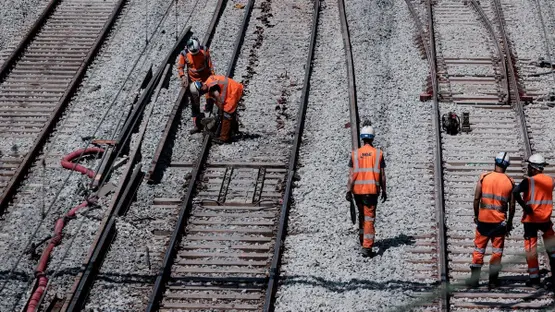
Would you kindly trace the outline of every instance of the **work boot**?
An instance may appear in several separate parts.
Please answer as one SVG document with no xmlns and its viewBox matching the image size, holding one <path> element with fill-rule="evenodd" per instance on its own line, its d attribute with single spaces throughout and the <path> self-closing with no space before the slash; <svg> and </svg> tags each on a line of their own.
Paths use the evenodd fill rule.
<svg viewBox="0 0 555 312">
<path fill-rule="evenodd" d="M 465 283 L 468 287 L 475 288 L 479 286 L 479 282 L 481 270 L 481 267 L 471 267 L 471 276 L 470 278 L 465 280 Z"/>
<path fill-rule="evenodd" d="M 541 286 L 541 282 L 539 277 L 537 278 L 531 278 L 526 282 L 526 286 L 528 287 L 539 288 Z"/>
<path fill-rule="evenodd" d="M 489 279 L 488 288 L 493 289 L 499 287 L 500 283 L 498 277 L 499 279 L 499 273 L 501 269 L 501 265 L 490 265 Z"/>
<path fill-rule="evenodd" d="M 231 119 L 223 118 L 221 125 L 220 140 L 223 142 L 229 142 L 231 138 L 231 131 L 232 121 Z"/>
<path fill-rule="evenodd" d="M 490 272 L 489 277 L 488 288 L 490 289 L 494 289 L 500 286 L 499 276 L 499 272 L 493 273 L 494 272 Z"/>
<path fill-rule="evenodd" d="M 361 250 L 361 253 L 363 257 L 367 257 L 371 258 L 375 255 L 374 254 L 372 250 L 372 248 L 364 248 L 364 246 Z"/>
<path fill-rule="evenodd" d="M 551 272 L 551 276 L 549 280 L 551 282 L 549 286 L 549 289 L 555 292 L 555 259 L 554 259 L 550 257 L 550 264 Z"/>
<path fill-rule="evenodd" d="M 201 132 L 202 132 L 204 117 L 204 115 L 202 114 L 197 117 L 193 117 L 192 119 L 193 123 L 193 128 L 189 130 L 190 135 L 195 134 Z"/>
</svg>

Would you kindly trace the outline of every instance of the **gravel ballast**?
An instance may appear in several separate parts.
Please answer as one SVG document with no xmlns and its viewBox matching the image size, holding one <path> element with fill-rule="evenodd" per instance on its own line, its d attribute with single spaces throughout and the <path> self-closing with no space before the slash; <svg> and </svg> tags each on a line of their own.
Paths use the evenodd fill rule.
<svg viewBox="0 0 555 312">
<path fill-rule="evenodd" d="M 351 34 L 357 83 L 359 113 L 361 120 L 370 119 L 376 130 L 376 145 L 385 151 L 389 201 L 378 204 L 376 227 L 376 257 L 369 259 L 361 258 L 357 234 L 358 229 L 350 223 L 348 213 L 349 205 L 344 199 L 351 145 L 350 130 L 344 126 L 349 120 L 345 62 L 337 1 L 323 1 L 306 124 L 301 151 L 299 172 L 301 179 L 294 190 L 295 205 L 291 209 L 281 275 L 282 284 L 278 290 L 276 311 L 378 311 L 412 301 L 410 289 L 425 285 L 413 282 L 411 266 L 404 261 L 404 255 L 409 248 L 410 240 L 405 239 L 430 227 L 435 212 L 429 194 L 433 192 L 431 171 L 412 168 L 414 164 L 431 164 L 433 160 L 431 150 L 431 104 L 418 102 L 418 96 L 427 73 L 427 64 L 419 59 L 419 53 L 412 43 L 413 24 L 404 2 L 379 1 L 375 2 L 356 1 L 347 3 L 347 16 Z M 408 205 L 406 198 L 412 198 Z"/>
<path fill-rule="evenodd" d="M 22 252 L 34 231 L 39 226 L 37 234 L 31 241 L 35 243 L 51 234 L 55 220 L 69 209 L 83 200 L 84 196 L 79 190 L 81 184 L 89 183 L 89 179 L 76 173 L 71 175 L 67 184 L 63 187 L 63 182 L 70 172 L 59 165 L 61 157 L 74 150 L 83 147 L 83 137 L 92 135 L 102 116 L 107 113 L 103 126 L 96 134 L 95 138 L 111 138 L 123 114 L 113 112 L 118 111 L 127 112 L 131 103 L 125 100 L 132 97 L 137 93 L 139 83 L 151 62 L 157 67 L 175 41 L 175 23 L 173 18 L 167 19 L 160 30 L 151 41 L 152 47 L 143 58 L 139 59 L 139 64 L 115 105 L 110 106 L 145 44 L 145 19 L 151 34 L 168 6 L 166 2 L 149 1 L 148 18 L 144 17 L 146 8 L 143 1 L 130 1 L 124 9 L 105 45 L 91 66 L 77 94 L 71 102 L 66 112 L 58 124 L 54 133 L 45 147 L 45 170 L 40 166 L 35 167 L 30 173 L 20 189 L 20 194 L 0 225 L 3 234 L 0 238 L 0 245 L 11 253 L 2 253 L 0 269 L 8 273 L 18 258 L 23 257 L 1 293 L 3 299 L 0 307 L 2 311 L 21 307 L 27 299 L 23 292 L 28 288 L 34 277 L 33 273 L 38 259 L 31 259 Z M 51 279 L 51 285 L 45 301 L 47 305 L 55 293 L 64 294 L 73 282 L 74 275 L 83 261 L 109 201 L 108 197 L 99 201 L 100 209 L 93 209 L 85 216 L 80 214 L 65 226 L 63 242 L 54 249 L 47 273 L 49 277 L 56 272 L 60 273 L 59 277 Z M 42 204 L 47 208 L 53 205 L 40 226 Z M 93 161 L 82 163 L 90 168 L 95 169 L 98 163 Z M 44 242 L 36 248 L 39 256 L 45 246 Z M 56 202 L 52 204 L 56 194 L 61 188 L 61 192 Z M 116 170 L 113 176 L 115 180 L 121 172 Z M 179 13 L 183 19 L 187 16 L 183 13 Z M 5 274 L 1 286 L 9 274 Z"/>
<path fill-rule="evenodd" d="M 44 10 L 50 1 L 51 0 L 4 0 L 1 5 L 0 12 L 0 67 L 17 46 L 31 28 L 36 20 Z"/>
</svg>

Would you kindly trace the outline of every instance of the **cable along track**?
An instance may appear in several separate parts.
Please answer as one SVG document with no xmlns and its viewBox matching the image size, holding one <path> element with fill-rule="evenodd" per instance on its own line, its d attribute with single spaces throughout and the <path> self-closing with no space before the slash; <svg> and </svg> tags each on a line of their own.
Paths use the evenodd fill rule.
<svg viewBox="0 0 555 312">
<path fill-rule="evenodd" d="M 205 135 L 202 149 L 193 169 L 186 194 L 182 200 L 173 204 L 181 206 L 179 218 L 166 253 L 162 271 L 157 279 L 146 311 L 161 310 L 215 310 L 230 309 L 235 310 L 268 311 L 272 309 L 279 270 L 279 265 L 294 176 L 306 110 L 312 58 L 318 19 L 319 1 L 314 4 L 312 31 L 301 102 L 298 113 L 295 135 L 291 147 L 289 164 L 268 155 L 244 160 L 210 155 L 216 148 L 211 148 L 211 137 Z M 243 25 L 243 32 L 237 40 L 233 57 L 226 74 L 232 78 L 236 60 L 247 25 Z M 248 15 L 254 1 L 248 1 L 244 23 L 248 22 Z M 175 163 L 169 167 L 181 166 Z"/>
<path fill-rule="evenodd" d="M 491 243 L 487 250 L 481 277 L 482 286 L 476 290 L 459 287 L 462 280 L 470 276 L 469 266 L 474 245 L 474 230 L 472 205 L 475 182 L 482 172 L 492 170 L 494 157 L 498 151 L 507 151 L 511 157 L 511 165 L 506 172 L 518 183 L 525 173 L 525 160 L 532 152 L 528 136 L 513 60 L 510 56 L 508 40 L 503 24 L 494 25 L 490 19 L 493 15 L 495 23 L 503 23 L 502 8 L 499 1 L 455 1 L 437 0 L 432 4 L 427 0 L 428 9 L 434 13 L 428 15 L 428 24 L 433 26 L 431 35 L 419 27 L 422 36 L 429 36 L 429 42 L 438 47 L 437 53 L 425 46 L 428 59 L 432 59 L 432 81 L 436 86 L 432 98 L 441 115 L 453 110 L 458 113 L 469 112 L 472 132 L 452 136 L 442 131 L 437 135 L 436 140 L 441 143 L 441 149 L 436 149 L 436 157 L 442 160 L 441 173 L 435 176 L 443 182 L 446 250 L 444 250 L 439 236 L 439 250 L 419 251 L 420 256 L 430 254 L 414 261 L 422 266 L 420 273 L 433 275 L 437 270 L 436 263 L 430 260 L 436 259 L 437 252 L 447 254 L 447 281 L 456 287 L 441 302 L 440 310 L 497 309 L 532 309 L 545 308 L 552 303 L 551 295 L 545 291 L 525 287 L 524 283 L 527 279 L 527 268 L 522 256 L 523 250 L 522 228 L 520 224 L 521 212 L 518 208 L 513 222 L 515 229 L 505 242 L 503 266 L 500 276 L 502 287 L 493 291 L 482 285 L 487 276 L 488 261 L 491 254 Z M 443 222 L 440 218 L 440 229 Z"/>
<path fill-rule="evenodd" d="M 41 149 L 77 88 L 86 71 L 114 23 L 126 0 L 52 0 L 38 21 L 12 54 L 4 63 L 0 69 L 0 138 L 2 142 L 0 158 L 0 214 L 4 212 L 22 179 Z"/>
</svg>

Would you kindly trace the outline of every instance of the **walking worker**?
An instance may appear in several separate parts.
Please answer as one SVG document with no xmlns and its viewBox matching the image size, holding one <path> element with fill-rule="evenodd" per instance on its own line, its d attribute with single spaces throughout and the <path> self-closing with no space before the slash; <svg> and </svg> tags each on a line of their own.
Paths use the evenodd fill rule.
<svg viewBox="0 0 555 312">
<path fill-rule="evenodd" d="M 380 149 L 373 147 L 373 141 L 375 134 L 373 127 L 369 126 L 363 126 L 361 130 L 360 137 L 363 142 L 363 146 L 352 152 L 351 159 L 349 163 L 349 177 L 347 187 L 346 200 L 350 202 L 353 198 L 353 194 L 359 214 L 359 236 L 362 247 L 362 253 L 363 257 L 373 257 L 374 255 L 372 248 L 374 244 L 375 230 L 374 226 L 378 197 L 381 191 L 382 204 L 387 200 L 385 167 L 386 167 L 383 153 Z"/>
<path fill-rule="evenodd" d="M 524 228 L 524 244 L 529 275 L 530 279 L 527 283 L 528 286 L 536 287 L 540 285 L 539 266 L 537 252 L 537 232 L 542 230 L 545 247 L 549 257 L 550 264 L 552 275 L 552 288 L 555 284 L 554 278 L 555 260 L 555 235 L 551 218 L 553 207 L 552 196 L 555 183 L 552 177 L 543 173 L 544 167 L 548 165 L 542 155 L 538 154 L 534 154 L 529 157 L 528 161 L 528 177 L 525 177 L 519 185 L 513 191 L 516 200 L 524 211 L 522 221 Z M 520 193 L 524 193 L 524 201 L 523 199 Z"/>
<path fill-rule="evenodd" d="M 207 93 L 207 96 L 212 99 L 219 109 L 221 126 L 219 138 L 214 139 L 215 143 L 229 143 L 231 140 L 232 131 L 238 131 L 238 126 L 236 112 L 238 104 L 243 94 L 244 88 L 242 84 L 228 77 L 220 75 L 211 75 L 203 84 L 199 82 L 195 82 L 196 87 L 201 95 Z"/>
<path fill-rule="evenodd" d="M 194 85 L 195 82 L 204 82 L 212 75 L 214 75 L 214 69 L 211 61 L 209 49 L 207 47 L 201 46 L 197 38 L 192 38 L 187 41 L 186 48 L 180 52 L 177 65 L 178 74 L 182 82 L 183 87 L 187 89 L 187 93 L 190 97 L 193 127 L 190 131 L 191 134 L 197 133 L 201 131 L 202 127 L 201 121 L 204 115 L 200 110 L 200 95 L 197 89 Z M 213 104 L 207 98 L 207 103 L 204 110 L 207 111 L 212 111 Z M 185 74 L 185 70 L 187 70 L 187 74 Z"/>
<path fill-rule="evenodd" d="M 495 164 L 494 171 L 482 173 L 476 185 L 474 199 L 474 221 L 477 225 L 475 235 L 474 246 L 474 251 L 472 255 L 471 274 L 471 278 L 466 280 L 466 284 L 471 287 L 478 287 L 481 269 L 484 262 L 483 260 L 488 241 L 492 241 L 492 254 L 490 261 L 489 281 L 488 285 L 490 289 L 499 286 L 498 276 L 501 269 L 501 260 L 503 252 L 505 237 L 509 235 L 512 228 L 513 220 L 515 212 L 515 204 L 512 192 L 514 185 L 514 181 L 505 172 L 510 163 L 509 155 L 505 152 L 500 152 L 495 158 Z M 509 213 L 507 219 L 507 206 Z"/>
</svg>

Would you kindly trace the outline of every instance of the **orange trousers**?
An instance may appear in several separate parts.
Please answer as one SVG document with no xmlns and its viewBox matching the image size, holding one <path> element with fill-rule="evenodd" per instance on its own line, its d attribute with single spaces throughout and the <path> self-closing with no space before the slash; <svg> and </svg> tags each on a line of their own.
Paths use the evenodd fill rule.
<svg viewBox="0 0 555 312">
<path fill-rule="evenodd" d="M 526 253 L 526 259 L 528 267 L 529 277 L 532 278 L 539 278 L 539 266 L 537 250 L 537 232 L 541 230 L 546 250 L 550 258 L 550 264 L 555 260 L 555 233 L 550 222 L 546 223 L 524 223 L 524 228 L 525 232 L 524 239 L 524 245 Z"/>
<path fill-rule="evenodd" d="M 358 209 L 359 215 L 359 237 L 361 244 L 363 248 L 371 249 L 374 245 L 375 231 L 374 223 L 378 196 L 376 195 L 355 195 L 355 201 Z"/>
<path fill-rule="evenodd" d="M 490 237 L 483 235 L 477 230 L 476 230 L 474 243 L 475 247 L 472 256 L 472 263 L 471 267 L 482 267 L 484 262 L 483 260 L 487 245 L 490 238 L 492 242 L 492 255 L 490 259 L 490 267 L 500 267 L 502 258 L 505 239 L 505 235 L 498 235 Z"/>
</svg>

